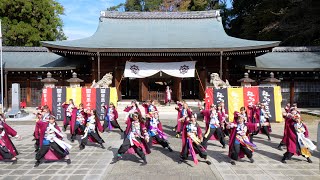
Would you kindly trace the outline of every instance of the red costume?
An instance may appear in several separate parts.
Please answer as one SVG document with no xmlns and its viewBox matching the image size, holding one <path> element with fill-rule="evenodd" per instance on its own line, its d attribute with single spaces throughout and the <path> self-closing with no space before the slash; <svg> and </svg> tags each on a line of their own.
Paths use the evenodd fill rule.
<svg viewBox="0 0 320 180">
<path fill-rule="evenodd" d="M 120 126 L 117 120 L 118 118 L 118 114 L 117 110 L 113 107 L 112 108 L 106 105 L 104 107 L 106 111 L 104 120 L 105 120 L 103 125 L 103 129 L 109 128 L 109 130 L 112 130 L 114 128 L 119 128 L 122 133 L 123 131 Z"/>
<path fill-rule="evenodd" d="M 4 121 L 0 120 L 0 160 L 10 160 L 19 154 L 17 150 L 11 140 L 9 136 L 14 137 L 18 136 L 17 135 L 17 132 L 7 124 Z"/>
<path fill-rule="evenodd" d="M 63 122 L 64 126 L 64 132 L 69 124 L 70 126 L 70 134 L 74 134 L 74 129 L 76 121 L 76 117 L 77 109 L 73 104 L 73 106 L 71 110 L 68 110 L 70 104 L 63 104 L 62 107 L 64 110 L 64 118 Z M 67 114 L 70 113 L 69 115 Z M 69 111 L 71 112 L 68 112 Z"/>
<path fill-rule="evenodd" d="M 38 121 L 36 127 L 35 132 L 40 132 L 35 134 L 37 139 L 39 139 L 40 146 L 40 150 L 37 152 L 36 157 L 37 162 L 36 163 L 35 167 L 36 167 L 40 164 L 40 160 L 43 158 L 46 160 L 53 160 L 55 161 L 63 158 L 69 154 L 69 150 L 71 149 L 71 146 L 63 141 L 62 140 L 62 135 L 61 131 L 59 127 L 55 122 L 52 124 L 48 122 L 46 122 Z M 69 164 L 72 162 L 68 158 L 67 163 Z"/>
</svg>

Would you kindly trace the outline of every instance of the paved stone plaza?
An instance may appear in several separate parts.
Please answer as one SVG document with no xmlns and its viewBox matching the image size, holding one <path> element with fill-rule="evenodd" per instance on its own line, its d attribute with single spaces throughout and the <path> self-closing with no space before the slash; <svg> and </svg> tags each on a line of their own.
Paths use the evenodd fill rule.
<svg viewBox="0 0 320 180">
<path fill-rule="evenodd" d="M 284 165 L 280 161 L 284 152 L 276 149 L 283 132 L 283 123 L 272 124 L 272 140 L 268 141 L 265 135 L 258 135 L 254 141 L 258 147 L 253 156 L 255 162 L 251 165 L 246 157 L 234 166 L 230 165 L 228 156 L 228 148 L 222 149 L 220 144 L 216 141 L 209 143 L 208 150 L 208 154 L 213 164 L 209 166 L 199 158 L 199 163 L 196 167 L 190 157 L 188 163 L 178 164 L 179 154 L 181 147 L 181 139 L 175 138 L 171 129 L 175 124 L 176 113 L 168 113 L 168 115 L 159 114 L 161 115 L 165 132 L 169 135 L 169 141 L 174 151 L 170 152 L 157 145 L 154 146 L 151 154 L 147 155 L 148 164 L 145 166 L 140 166 L 142 160 L 134 155 L 124 155 L 122 160 L 114 164 L 111 163 L 113 158 L 122 142 L 120 131 L 116 130 L 110 133 L 104 133 L 102 136 L 106 142 L 105 144 L 106 150 L 94 145 L 88 146 L 82 151 L 79 150 L 77 141 L 72 143 L 68 140 L 73 146 L 70 156 L 72 161 L 71 165 L 67 165 L 66 162 L 61 162 L 43 163 L 37 168 L 33 168 L 35 156 L 32 137 L 34 126 L 32 121 L 10 121 L 7 123 L 13 126 L 24 139 L 21 141 L 12 140 L 20 153 L 18 163 L 14 165 L 8 163 L 0 162 L 0 179 L 62 179 L 60 180 L 69 179 L 73 180 L 88 179 L 92 180 L 99 179 L 168 179 L 230 179 L 234 180 L 239 179 L 279 179 L 283 180 L 288 179 L 320 179 L 319 162 L 320 152 L 313 152 L 312 164 L 307 163 L 303 157 L 295 157 Z M 317 122 L 307 122 L 311 138 L 315 143 Z M 120 124 L 124 128 L 123 114 L 120 115 Z M 203 122 L 199 121 L 200 125 L 204 126 Z M 68 129 L 67 131 L 68 138 L 70 138 Z"/>
</svg>

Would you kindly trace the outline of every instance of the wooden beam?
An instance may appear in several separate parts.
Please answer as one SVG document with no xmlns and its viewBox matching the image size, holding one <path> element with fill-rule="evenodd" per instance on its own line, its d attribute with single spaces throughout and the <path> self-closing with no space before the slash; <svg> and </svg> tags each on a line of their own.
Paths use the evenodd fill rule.
<svg viewBox="0 0 320 180">
<path fill-rule="evenodd" d="M 174 78 L 174 82 L 172 92 L 173 90 L 173 98 L 175 98 L 175 100 L 181 101 L 182 99 L 181 84 L 181 78 L 175 77 Z"/>
<path fill-rule="evenodd" d="M 295 95 L 294 88 L 295 90 L 294 85 L 294 79 L 292 79 L 290 83 L 290 104 L 292 105 L 294 102 L 294 97 Z"/>
<path fill-rule="evenodd" d="M 118 100 L 122 100 L 121 84 L 121 80 L 123 73 L 123 71 L 117 68 L 115 68 L 115 72 L 114 73 L 115 75 L 114 80 L 116 89 L 117 87 Z"/>
<path fill-rule="evenodd" d="M 221 51 L 220 54 L 220 69 L 219 73 L 220 75 L 220 79 L 222 79 L 223 73 L 223 51 Z"/>
<path fill-rule="evenodd" d="M 139 81 L 139 100 L 144 101 L 148 100 L 149 99 L 148 95 L 149 97 L 148 84 L 148 79 L 146 78 L 140 78 Z"/>
<path fill-rule="evenodd" d="M 100 56 L 99 52 L 97 52 L 97 62 L 98 60 L 97 64 L 98 62 L 97 68 L 98 66 L 98 78 L 97 76 L 98 80 L 97 81 L 101 80 L 100 79 L 101 73 L 100 65 L 101 67 Z"/>
</svg>

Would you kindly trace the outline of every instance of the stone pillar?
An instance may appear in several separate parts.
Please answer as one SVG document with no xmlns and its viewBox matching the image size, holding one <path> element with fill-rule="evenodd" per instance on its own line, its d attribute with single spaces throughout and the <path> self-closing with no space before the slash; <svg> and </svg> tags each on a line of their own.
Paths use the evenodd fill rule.
<svg viewBox="0 0 320 180">
<path fill-rule="evenodd" d="M 81 87 L 80 84 L 81 82 L 85 82 L 81 79 L 77 78 L 77 73 L 74 72 L 72 75 L 72 78 L 71 78 L 66 81 L 70 83 L 70 87 L 74 88 L 75 87 Z"/>
<path fill-rule="evenodd" d="M 54 88 L 56 83 L 59 81 L 57 80 L 53 78 L 52 79 L 52 75 L 49 71 L 47 74 L 47 78 L 41 80 L 42 83 L 44 83 L 44 87 L 42 88 Z"/>
<path fill-rule="evenodd" d="M 251 87 L 251 84 L 255 82 L 255 80 L 251 80 L 253 79 L 249 78 L 249 74 L 248 73 L 244 73 L 244 78 L 242 78 L 239 80 L 237 81 L 240 82 L 242 87 Z"/>
</svg>

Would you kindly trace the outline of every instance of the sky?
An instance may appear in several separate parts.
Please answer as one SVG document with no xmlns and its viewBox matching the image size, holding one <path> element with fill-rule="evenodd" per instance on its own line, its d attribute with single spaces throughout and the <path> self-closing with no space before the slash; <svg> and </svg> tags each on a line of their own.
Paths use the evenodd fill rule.
<svg viewBox="0 0 320 180">
<path fill-rule="evenodd" d="M 98 26 L 100 14 L 100 11 L 105 10 L 109 7 L 117 5 L 121 3 L 125 2 L 125 0 L 57 0 L 65 9 L 64 13 L 61 17 L 64 25 L 63 30 L 68 40 L 80 39 L 83 38 L 88 37 L 94 34 Z M 227 0 L 229 5 L 231 0 Z"/>
<path fill-rule="evenodd" d="M 105 10 L 109 7 L 120 4 L 126 0 L 56 0 L 65 8 L 64 14 L 66 14 L 61 16 L 64 25 L 63 30 L 69 41 L 70 40 L 79 39 L 91 36 L 96 30 L 98 26 L 100 14 L 100 11 Z"/>
</svg>

